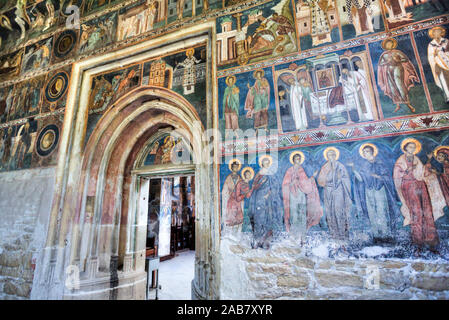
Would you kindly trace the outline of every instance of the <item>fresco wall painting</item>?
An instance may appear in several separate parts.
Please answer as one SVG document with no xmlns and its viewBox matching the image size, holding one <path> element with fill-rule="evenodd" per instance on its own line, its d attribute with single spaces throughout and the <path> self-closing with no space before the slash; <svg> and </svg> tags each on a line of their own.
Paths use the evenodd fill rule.
<svg viewBox="0 0 449 320">
<path fill-rule="evenodd" d="M 447 255 L 446 240 L 449 234 L 449 211 L 447 199 L 445 178 L 449 148 L 447 131 L 420 135 L 367 140 L 328 145 L 289 149 L 263 155 L 249 154 L 241 156 L 221 165 L 222 223 L 224 235 L 233 234 L 236 238 L 246 239 L 242 234 L 248 234 L 253 248 L 269 248 L 271 243 L 291 235 L 300 246 L 307 243 L 306 235 L 326 238 L 341 244 L 344 251 L 351 253 L 352 249 L 375 244 L 393 247 L 392 254 L 419 255 L 425 247 L 436 254 Z M 394 246 L 407 247 L 402 251 Z"/>
<path fill-rule="evenodd" d="M 259 146 L 259 140 L 244 142 L 243 137 L 222 142 L 223 162 L 220 167 L 222 237 L 248 242 L 251 247 L 265 249 L 287 237 L 296 239 L 298 246 L 313 246 L 326 241 L 338 242 L 341 253 L 352 256 L 360 247 L 378 245 L 389 248 L 390 257 L 448 257 L 447 243 L 449 222 L 449 210 L 443 179 L 448 148 L 447 131 L 430 131 L 435 123 L 440 121 L 437 112 L 447 111 L 446 79 L 447 41 L 446 37 L 447 24 L 379 39 L 373 38 L 364 45 L 353 46 L 274 65 L 262 70 L 271 70 L 271 76 L 266 81 L 274 86 L 277 127 L 281 135 L 276 137 L 267 136 Z M 238 132 L 253 128 L 253 124 L 242 121 L 246 94 L 245 87 L 252 74 L 257 72 L 257 65 L 249 68 L 237 68 L 222 72 L 218 80 L 219 92 L 220 129 Z M 429 131 L 418 135 L 397 136 L 397 132 L 413 131 L 419 127 L 421 131 Z M 448 127 L 443 113 L 440 120 L 443 128 Z M 357 35 L 363 35 L 359 26 L 353 26 Z M 332 32 L 328 38 L 320 38 L 327 42 L 332 42 Z M 265 93 L 261 90 L 258 99 L 263 101 Z M 331 140 L 352 141 L 330 144 Z M 365 34 L 377 32 L 367 28 Z M 270 139 L 276 141 L 270 146 Z"/>
<path fill-rule="evenodd" d="M 130 91 L 140 86 L 155 86 L 167 88 L 185 98 L 195 108 L 202 123 L 206 126 L 207 117 L 206 100 L 206 75 L 207 71 L 206 62 L 206 47 L 202 45 L 178 52 L 171 53 L 148 61 L 144 61 L 135 65 L 108 72 L 97 76 L 92 79 L 92 89 L 89 100 L 89 116 L 87 132 L 85 141 L 86 143 L 96 124 L 107 109 L 111 107 L 115 101 Z"/>
<path fill-rule="evenodd" d="M 449 120 L 449 54 L 446 1 L 358 0 L 281 0 L 248 2 L 223 0 L 176 1 L 170 0 L 128 1 L 122 6 L 113 0 L 41 1 L 19 1 L 7 2 L 0 7 L 0 82 L 0 171 L 6 171 L 55 165 L 73 59 L 81 59 L 107 50 L 120 40 L 126 45 L 141 36 L 159 29 L 166 33 L 182 26 L 181 20 L 193 25 L 203 19 L 215 19 L 217 31 L 218 106 L 219 128 L 225 140 L 221 146 L 225 153 L 239 152 L 243 157 L 220 166 L 221 209 L 224 235 L 250 235 L 252 248 L 269 248 L 276 239 L 289 235 L 297 239 L 299 245 L 307 245 L 310 233 L 342 243 L 342 249 L 350 252 L 352 247 L 376 243 L 394 246 L 394 256 L 403 248 L 415 247 L 405 253 L 438 252 L 445 256 L 448 225 L 446 168 L 448 163 L 449 143 L 446 132 Z M 93 78 L 86 141 L 100 118 L 118 99 L 139 86 L 158 86 L 166 88 L 183 97 L 196 109 L 202 122 L 206 125 L 206 46 L 198 46 L 110 71 Z M 256 135 L 265 135 L 275 129 L 280 136 L 266 138 L 279 144 L 281 152 L 258 157 L 252 152 L 254 147 L 230 140 L 246 129 L 253 129 Z M 153 148 L 148 164 L 161 164 L 177 143 L 162 137 Z M 80 29 L 61 29 L 67 17 L 65 10 L 69 4 L 76 4 L 82 9 Z M 418 22 L 434 17 L 442 17 L 422 24 Z"/>
</svg>

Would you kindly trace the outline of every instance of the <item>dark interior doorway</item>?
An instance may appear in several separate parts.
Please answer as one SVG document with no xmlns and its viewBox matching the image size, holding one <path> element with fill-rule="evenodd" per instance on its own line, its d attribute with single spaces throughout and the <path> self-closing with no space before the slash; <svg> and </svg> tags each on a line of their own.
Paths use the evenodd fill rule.
<svg viewBox="0 0 449 320">
<path fill-rule="evenodd" d="M 195 242 L 195 175 L 182 174 L 184 175 L 159 176 L 150 178 L 148 186 L 148 218 L 146 244 L 146 269 L 148 273 L 147 284 L 147 299 L 190 299 L 190 284 L 193 278 L 193 273 Z M 157 261 L 153 269 L 152 261 Z"/>
</svg>

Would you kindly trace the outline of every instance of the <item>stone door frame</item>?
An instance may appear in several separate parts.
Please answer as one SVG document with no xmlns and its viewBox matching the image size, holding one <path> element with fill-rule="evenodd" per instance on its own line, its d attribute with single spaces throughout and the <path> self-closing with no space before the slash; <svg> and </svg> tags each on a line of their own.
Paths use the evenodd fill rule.
<svg viewBox="0 0 449 320">
<path fill-rule="evenodd" d="M 84 225 L 74 219 L 84 214 L 77 203 L 84 190 L 78 190 L 83 172 L 82 164 L 88 113 L 88 102 L 92 76 L 137 62 L 157 57 L 171 51 L 182 50 L 198 44 L 207 44 L 207 63 L 208 73 L 206 78 L 207 88 L 207 128 L 218 128 L 217 85 L 216 80 L 216 38 L 214 21 L 209 21 L 125 48 L 77 62 L 73 64 L 62 133 L 60 142 L 54 195 L 45 247 L 39 254 L 31 295 L 31 299 L 74 299 L 105 298 L 95 292 L 113 290 L 109 277 L 97 277 L 98 265 L 93 259 L 88 266 L 80 264 L 78 260 Z M 195 276 L 192 287 L 193 297 L 197 299 L 212 299 L 218 297 L 218 255 L 220 222 L 218 204 L 218 152 L 213 152 L 213 163 L 210 162 L 209 155 L 202 154 L 202 148 L 210 142 L 201 137 L 197 128 L 190 128 L 196 142 L 195 152 L 203 161 L 195 165 L 196 186 L 202 186 L 200 191 L 196 189 L 198 222 L 196 228 L 198 240 L 195 267 Z M 122 285 L 135 290 L 135 284 L 142 286 L 143 274 L 134 268 L 126 275 L 116 275 L 118 282 L 122 278 L 132 279 Z M 78 286 L 67 288 L 68 266 L 74 266 L 80 270 Z M 155 101 L 151 101 L 142 106 L 148 109 L 155 107 L 165 108 L 165 104 Z M 215 139 L 213 146 L 218 150 L 219 141 Z M 129 96 L 118 104 L 127 102 Z M 82 290 L 78 289 L 80 282 Z M 136 299 L 135 294 L 130 295 Z"/>
</svg>

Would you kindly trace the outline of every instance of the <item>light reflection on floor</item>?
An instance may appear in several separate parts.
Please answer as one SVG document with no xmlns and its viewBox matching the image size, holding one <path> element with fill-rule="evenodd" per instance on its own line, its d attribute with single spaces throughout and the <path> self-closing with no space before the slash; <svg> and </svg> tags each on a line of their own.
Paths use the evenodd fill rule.
<svg viewBox="0 0 449 320">
<path fill-rule="evenodd" d="M 194 277 L 194 267 L 195 251 L 189 251 L 191 250 L 182 252 L 176 254 L 178 255 L 174 258 L 160 263 L 159 276 L 159 282 L 161 289 L 158 293 L 158 298 L 161 300 L 191 300 L 191 282 Z"/>
</svg>

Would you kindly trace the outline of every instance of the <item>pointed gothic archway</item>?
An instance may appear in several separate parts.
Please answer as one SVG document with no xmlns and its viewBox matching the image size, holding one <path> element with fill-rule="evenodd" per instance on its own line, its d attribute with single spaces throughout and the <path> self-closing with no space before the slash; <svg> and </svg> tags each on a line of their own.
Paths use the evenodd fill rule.
<svg viewBox="0 0 449 320">
<path fill-rule="evenodd" d="M 159 39 L 125 49 L 100 59 L 96 58 L 74 65 L 58 165 L 57 186 L 46 247 L 38 263 L 34 288 L 48 281 L 53 282 L 52 291 L 46 294 L 37 289 L 34 298 L 72 299 L 99 298 L 144 298 L 145 275 L 142 242 L 146 232 L 146 217 L 141 216 L 133 203 L 135 195 L 135 178 L 132 174 L 141 151 L 156 132 L 161 129 L 178 130 L 191 145 L 197 183 L 196 200 L 196 227 L 197 247 L 195 263 L 195 278 L 191 287 L 194 298 L 217 298 L 215 286 L 212 282 L 215 265 L 211 252 L 217 250 L 218 228 L 218 210 L 214 204 L 214 190 L 210 187 L 217 178 L 209 155 L 203 151 L 209 146 L 202 136 L 204 129 L 195 110 L 183 97 L 167 89 L 156 87 L 139 87 L 119 99 L 101 118 L 84 147 L 84 142 L 88 112 L 87 100 L 92 76 L 105 70 L 143 60 L 169 50 L 177 50 L 200 43 L 206 43 L 208 48 L 208 70 L 207 82 L 212 89 L 216 84 L 211 80 L 214 73 L 212 60 L 214 47 L 210 38 L 212 25 L 207 24 L 182 34 L 189 39 L 179 41 L 180 35 L 170 35 L 174 43 L 167 45 L 167 39 Z M 75 266 L 79 271 L 80 287 L 69 287 L 65 286 L 67 278 L 66 271 L 68 266 Z M 212 126 L 213 97 L 208 92 L 208 125 Z"/>
</svg>

